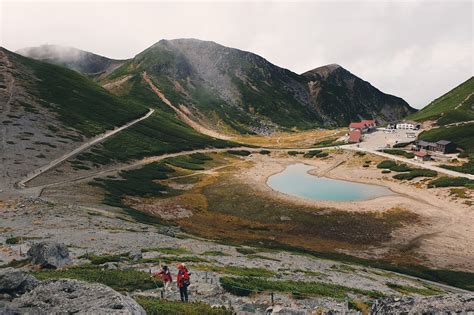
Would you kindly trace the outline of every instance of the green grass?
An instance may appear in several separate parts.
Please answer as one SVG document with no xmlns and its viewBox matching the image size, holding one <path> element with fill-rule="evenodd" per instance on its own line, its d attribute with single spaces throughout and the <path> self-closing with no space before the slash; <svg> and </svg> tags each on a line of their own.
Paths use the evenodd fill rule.
<svg viewBox="0 0 474 315">
<path fill-rule="evenodd" d="M 272 277 L 276 275 L 276 273 L 265 268 L 252 268 L 236 266 L 223 266 L 203 265 L 194 266 L 197 270 L 208 271 L 232 275 L 246 277 Z"/>
<path fill-rule="evenodd" d="M 208 256 L 216 256 L 214 257 L 221 256 L 230 256 L 230 255 L 221 251 L 206 251 L 201 254 L 201 255 Z"/>
<path fill-rule="evenodd" d="M 432 102 L 424 108 L 416 113 L 412 114 L 407 118 L 420 121 L 429 120 L 435 120 L 440 118 L 439 124 L 445 124 L 454 122 L 465 121 L 474 119 L 474 110 L 471 108 L 474 101 L 473 97 L 465 101 L 469 94 L 471 94 L 474 89 L 474 78 L 472 77 L 466 81 Z M 457 109 L 454 108 L 461 104 L 461 103 L 465 102 Z"/>
<path fill-rule="evenodd" d="M 261 251 L 256 249 L 243 247 L 237 247 L 236 250 L 237 252 L 245 255 L 256 254 Z"/>
<path fill-rule="evenodd" d="M 311 297 L 318 296 L 334 298 L 339 300 L 343 300 L 350 294 L 354 294 L 366 296 L 373 298 L 377 298 L 382 296 L 380 292 L 364 290 L 333 284 L 318 282 L 292 281 L 290 280 L 269 280 L 262 278 L 240 277 L 221 277 L 220 282 L 223 288 L 230 293 L 240 296 L 247 296 L 254 293 L 269 292 L 279 292 L 290 293 L 298 297 Z"/>
<path fill-rule="evenodd" d="M 166 247 L 168 248 L 147 248 L 140 250 L 143 252 L 151 252 L 156 251 L 164 254 L 175 255 L 183 255 L 191 253 L 188 249 L 181 247 L 176 248 L 172 248 Z"/>
<path fill-rule="evenodd" d="M 162 282 L 158 280 L 153 281 L 148 273 L 132 269 L 122 270 L 114 270 L 102 269 L 96 266 L 88 265 L 82 265 L 84 266 L 73 267 L 61 270 L 43 270 L 31 273 L 39 280 L 68 278 L 91 282 L 95 282 L 104 284 L 118 291 L 122 291 L 131 292 L 137 290 L 141 290 L 156 289 L 157 286 L 162 288 Z"/>
<path fill-rule="evenodd" d="M 203 258 L 196 256 L 161 256 L 163 257 L 147 258 L 142 259 L 138 262 L 143 263 L 164 263 L 169 264 L 176 263 L 180 263 L 184 262 L 189 263 L 209 263 L 209 261 Z"/>
<path fill-rule="evenodd" d="M 232 315 L 234 312 L 223 307 L 214 308 L 209 305 L 202 302 L 183 303 L 175 301 L 168 301 L 156 298 L 146 297 L 137 297 L 136 300 L 145 310 L 148 315 L 217 315 Z"/>
<path fill-rule="evenodd" d="M 415 294 L 427 296 L 435 295 L 444 293 L 443 292 L 443 291 L 437 288 L 433 287 L 429 287 L 419 288 L 406 285 L 402 285 L 394 283 L 387 282 L 386 285 L 390 288 L 401 293 L 406 294 Z"/>
<path fill-rule="evenodd" d="M 204 164 L 206 160 L 194 158 L 190 156 L 177 156 L 179 157 L 174 157 L 165 159 L 163 162 L 170 165 L 190 170 L 204 170 Z"/>
</svg>

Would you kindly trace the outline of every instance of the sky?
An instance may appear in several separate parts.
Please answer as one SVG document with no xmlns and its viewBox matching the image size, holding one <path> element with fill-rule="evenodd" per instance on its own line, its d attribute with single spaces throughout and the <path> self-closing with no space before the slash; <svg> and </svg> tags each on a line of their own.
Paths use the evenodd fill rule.
<svg viewBox="0 0 474 315">
<path fill-rule="evenodd" d="M 473 2 L 469 0 L 434 1 L 430 0 L 378 1 L 373 0 L 359 1 L 308 1 L 267 1 L 247 0 L 235 1 L 227 0 L 202 2 L 198 1 L 116 1 L 112 0 L 92 1 L 42 1 L 0 0 L 0 46 L 12 50 L 45 44 L 54 44 L 75 47 L 109 57 L 119 59 L 130 58 L 161 39 L 186 38 L 195 38 L 214 41 L 223 45 L 253 52 L 281 67 L 301 73 L 326 64 L 337 63 L 363 79 L 368 81 L 384 92 L 402 97 L 415 108 L 422 107 L 472 76 L 474 71 L 473 50 Z"/>
</svg>

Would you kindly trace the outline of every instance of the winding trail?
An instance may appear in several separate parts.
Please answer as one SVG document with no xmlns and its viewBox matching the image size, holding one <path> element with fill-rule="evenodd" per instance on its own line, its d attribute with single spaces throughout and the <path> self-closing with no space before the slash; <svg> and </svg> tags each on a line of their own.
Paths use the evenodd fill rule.
<svg viewBox="0 0 474 315">
<path fill-rule="evenodd" d="M 84 143 L 80 146 L 73 150 L 63 155 L 43 166 L 33 171 L 29 174 L 23 179 L 18 182 L 17 185 L 20 188 L 25 188 L 26 183 L 66 160 L 71 157 L 106 139 L 107 138 L 125 129 L 130 127 L 139 122 L 147 118 L 153 114 L 155 110 L 150 108 L 148 112 L 143 116 L 139 118 L 129 122 L 122 126 L 106 132 Z"/>
</svg>

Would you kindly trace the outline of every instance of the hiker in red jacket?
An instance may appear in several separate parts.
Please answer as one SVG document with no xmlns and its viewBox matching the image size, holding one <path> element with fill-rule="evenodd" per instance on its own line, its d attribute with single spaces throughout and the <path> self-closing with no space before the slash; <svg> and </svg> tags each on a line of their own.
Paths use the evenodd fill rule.
<svg viewBox="0 0 474 315">
<path fill-rule="evenodd" d="M 178 267 L 177 284 L 179 288 L 180 292 L 180 297 L 182 302 L 188 302 L 188 294 L 187 289 L 190 284 L 190 274 L 187 269 L 184 263 L 182 263 L 178 265 Z"/>
<path fill-rule="evenodd" d="M 161 271 L 153 273 L 153 276 L 156 278 L 161 278 L 163 282 L 164 286 L 164 292 L 171 291 L 172 276 L 167 265 L 166 267 L 166 265 L 162 267 Z"/>
</svg>

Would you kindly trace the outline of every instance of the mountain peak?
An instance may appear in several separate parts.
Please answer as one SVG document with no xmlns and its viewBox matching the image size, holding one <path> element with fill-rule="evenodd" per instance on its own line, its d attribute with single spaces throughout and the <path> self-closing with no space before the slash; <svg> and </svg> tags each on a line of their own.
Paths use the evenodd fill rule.
<svg viewBox="0 0 474 315">
<path fill-rule="evenodd" d="M 328 64 L 308 71 L 302 74 L 303 76 L 311 78 L 312 77 L 316 76 L 324 78 L 326 78 L 335 71 L 340 69 L 343 70 L 348 71 L 338 64 Z"/>
</svg>

